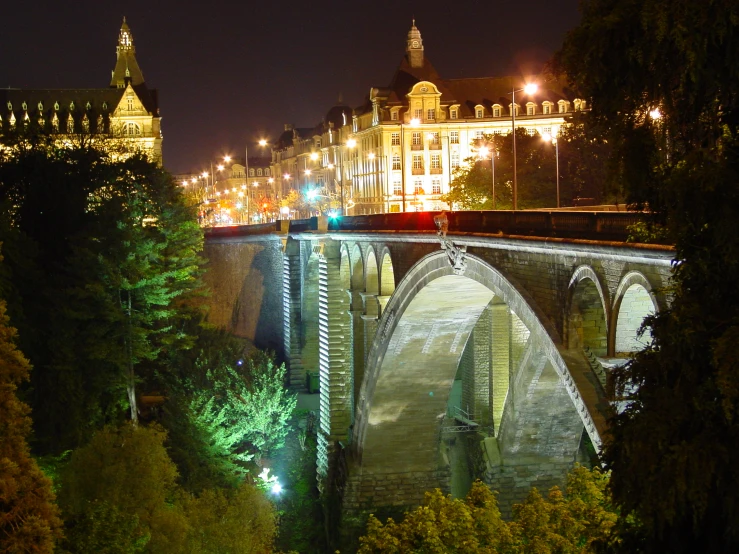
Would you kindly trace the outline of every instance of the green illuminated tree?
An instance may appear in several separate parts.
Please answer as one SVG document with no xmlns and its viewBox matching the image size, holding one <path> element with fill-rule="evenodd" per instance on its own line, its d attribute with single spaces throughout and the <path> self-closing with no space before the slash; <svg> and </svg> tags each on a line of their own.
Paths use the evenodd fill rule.
<svg viewBox="0 0 739 554">
<path fill-rule="evenodd" d="M 30 364 L 15 346 L 16 331 L 8 323 L 4 301 L 0 301 L 0 552 L 29 552 L 50 553 L 54 551 L 55 541 L 61 537 L 61 524 L 50 480 L 46 478 L 30 454 L 26 440 L 31 428 L 28 406 L 19 400 L 17 394 L 18 385 L 29 378 Z"/>
<path fill-rule="evenodd" d="M 630 394 L 629 407 L 611 419 L 603 456 L 612 473 L 611 485 L 614 501 L 623 512 L 624 552 L 729 552 L 739 550 L 739 490 L 736 477 L 739 452 L 739 362 L 734 345 L 739 334 L 739 239 L 735 230 L 739 211 L 739 72 L 739 5 L 732 0 L 715 0 L 699 3 L 682 0 L 590 0 L 582 3 L 582 24 L 570 33 L 556 61 L 582 96 L 592 100 L 593 118 L 610 131 L 607 138 L 613 146 L 614 166 L 632 201 L 647 207 L 675 245 L 672 305 L 647 321 L 653 343 L 615 376 L 619 394 Z M 628 526 L 627 516 L 639 521 L 640 527 Z"/>
</svg>

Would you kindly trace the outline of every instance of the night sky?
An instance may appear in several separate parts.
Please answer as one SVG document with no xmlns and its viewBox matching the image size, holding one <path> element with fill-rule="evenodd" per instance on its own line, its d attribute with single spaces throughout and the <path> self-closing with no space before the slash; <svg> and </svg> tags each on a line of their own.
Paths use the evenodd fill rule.
<svg viewBox="0 0 739 554">
<path fill-rule="evenodd" d="M 115 47 L 123 15 L 127 17 L 147 86 L 158 89 L 164 137 L 164 165 L 174 173 L 197 171 L 224 153 L 239 154 L 248 140 L 251 156 L 258 155 L 257 138 L 276 138 L 286 122 L 305 127 L 316 125 L 342 92 L 345 103 L 358 107 L 372 86 L 387 86 L 404 52 L 406 38 L 413 16 L 422 35 L 426 54 L 442 77 L 476 77 L 536 73 L 560 46 L 566 32 L 579 22 L 578 0 L 547 0 L 437 1 L 413 2 L 378 0 L 371 2 L 305 1 L 286 0 L 265 2 L 213 0 L 207 3 L 166 0 L 107 2 L 84 0 L 69 2 L 39 0 L 4 4 L 0 48 L 0 87 L 25 88 L 106 88 L 115 62 Z"/>
</svg>

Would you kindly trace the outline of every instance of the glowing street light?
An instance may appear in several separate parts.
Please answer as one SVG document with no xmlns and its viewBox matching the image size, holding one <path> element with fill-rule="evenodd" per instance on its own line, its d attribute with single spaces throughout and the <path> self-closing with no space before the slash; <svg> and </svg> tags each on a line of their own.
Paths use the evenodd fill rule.
<svg viewBox="0 0 739 554">
<path fill-rule="evenodd" d="M 412 118 L 410 121 L 410 126 L 413 127 L 418 127 L 420 124 L 420 119 L 418 118 Z"/>
<path fill-rule="evenodd" d="M 346 146 L 350 148 L 354 148 L 356 145 L 357 144 L 355 139 L 353 138 L 349 138 L 346 142 Z"/>
<path fill-rule="evenodd" d="M 263 139 L 261 139 L 258 141 L 258 145 L 262 147 L 266 146 L 267 144 L 267 140 Z"/>
<path fill-rule="evenodd" d="M 313 152 L 310 154 L 310 158 L 313 162 L 314 161 L 318 160 L 319 156 L 317 152 Z"/>
<path fill-rule="evenodd" d="M 225 163 L 230 163 L 232 158 L 228 155 L 227 155 L 223 157 Z"/>
</svg>

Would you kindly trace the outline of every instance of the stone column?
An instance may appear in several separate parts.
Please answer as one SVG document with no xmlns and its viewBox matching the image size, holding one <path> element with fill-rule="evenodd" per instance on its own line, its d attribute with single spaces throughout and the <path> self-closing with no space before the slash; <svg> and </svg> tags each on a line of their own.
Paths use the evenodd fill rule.
<svg viewBox="0 0 739 554">
<path fill-rule="evenodd" d="M 473 417 L 481 426 L 490 428 L 493 424 L 492 413 L 492 389 L 491 385 L 492 377 L 492 321 L 490 305 L 480 315 L 473 331 L 471 341 L 473 348 L 474 370 Z"/>
<path fill-rule="evenodd" d="M 289 384 L 290 388 L 303 391 L 306 387 L 306 374 L 303 366 L 300 346 L 301 338 L 300 327 L 301 323 L 301 271 L 300 242 L 288 237 L 283 249 L 283 314 L 284 336 L 284 348 L 289 370 Z"/>
<path fill-rule="evenodd" d="M 492 408 L 492 417 L 496 437 L 499 433 L 504 407 L 509 388 L 511 367 L 511 315 L 509 307 L 501 300 L 496 297 L 490 305 L 490 312 L 492 337 L 491 346 L 491 371 L 490 404 Z"/>
<path fill-rule="evenodd" d="M 363 324 L 364 335 L 363 339 L 365 362 L 376 333 L 380 312 L 380 307 L 379 296 L 374 293 L 361 292 L 360 295 L 362 299 L 364 307 L 364 313 L 361 317 Z"/>
<path fill-rule="evenodd" d="M 340 441 L 347 442 L 352 421 L 354 392 L 352 384 L 352 323 L 349 310 L 350 304 L 345 285 L 342 281 L 340 270 L 341 261 L 340 242 L 328 240 L 322 241 L 319 257 L 319 346 L 320 398 L 318 444 L 318 473 L 319 483 L 325 479 L 329 472 L 328 461 L 334 458 L 332 454 Z"/>
</svg>

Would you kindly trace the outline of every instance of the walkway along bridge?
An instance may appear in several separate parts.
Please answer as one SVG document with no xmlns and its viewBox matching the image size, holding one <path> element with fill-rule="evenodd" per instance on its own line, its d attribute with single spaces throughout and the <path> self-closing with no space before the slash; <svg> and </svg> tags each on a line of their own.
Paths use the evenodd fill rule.
<svg viewBox="0 0 739 554">
<path fill-rule="evenodd" d="M 621 362 L 651 339 L 637 334 L 644 317 L 666 307 L 673 252 L 671 247 L 626 243 L 627 229 L 643 216 L 625 212 L 497 212 L 407 213 L 277 222 L 269 225 L 212 229 L 206 235 L 206 255 L 210 261 L 206 279 L 212 288 L 210 321 L 281 355 L 289 365 L 291 387 L 304 389 L 307 372 L 319 372 L 318 480 L 325 494 L 337 494 L 343 513 L 360 517 L 369 511 L 398 510 L 422 503 L 424 491 L 438 487 L 461 497 L 472 478 L 481 478 L 497 491 L 504 514 L 535 485 L 542 490 L 561 483 L 573 463 L 599 450 L 611 404 L 606 394 L 608 368 Z"/>
</svg>

